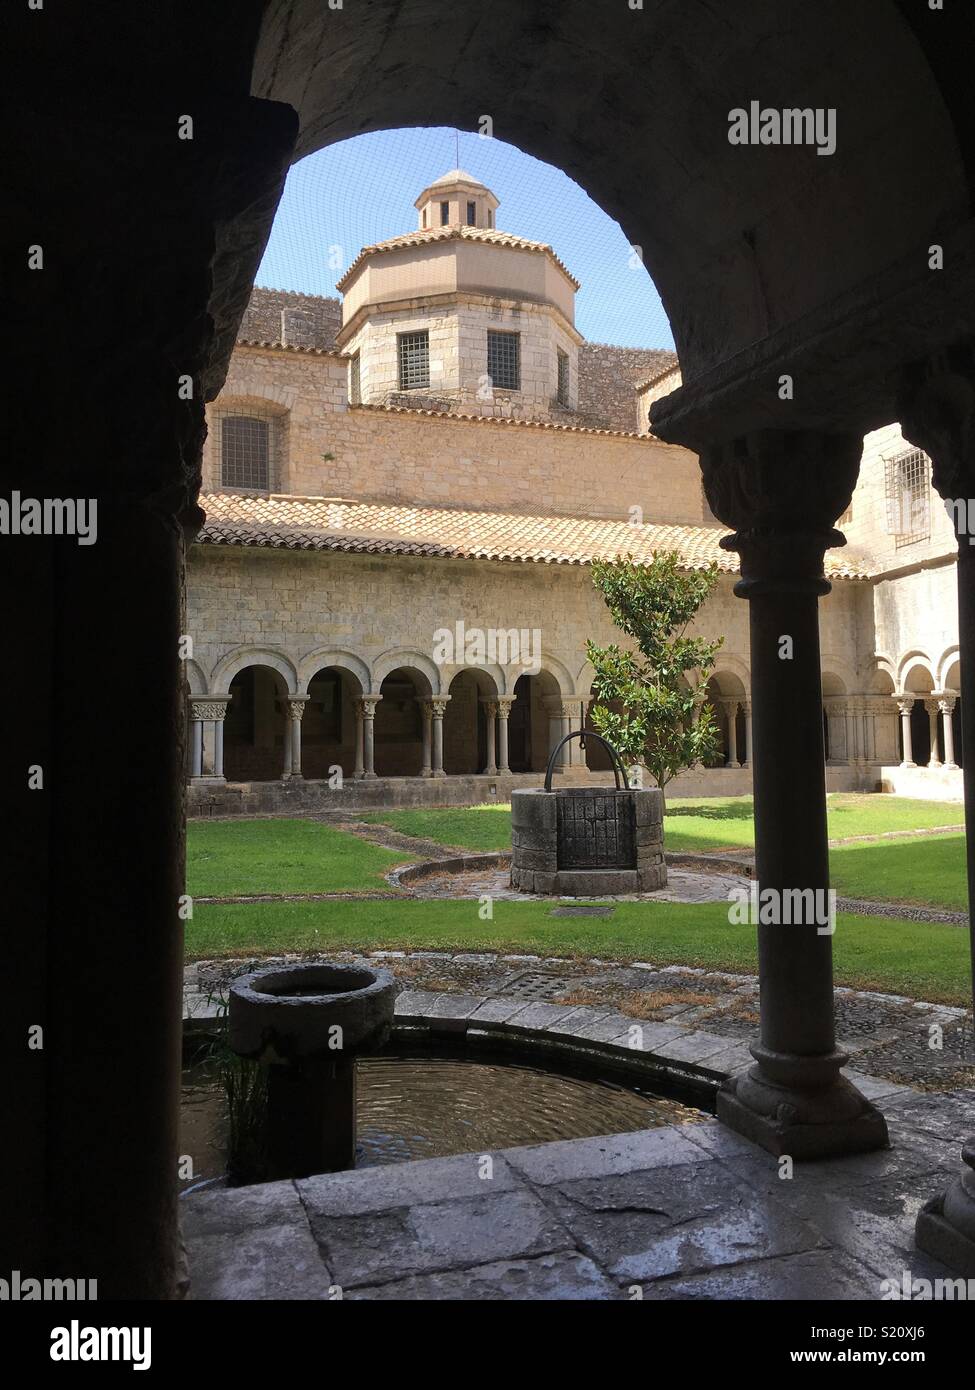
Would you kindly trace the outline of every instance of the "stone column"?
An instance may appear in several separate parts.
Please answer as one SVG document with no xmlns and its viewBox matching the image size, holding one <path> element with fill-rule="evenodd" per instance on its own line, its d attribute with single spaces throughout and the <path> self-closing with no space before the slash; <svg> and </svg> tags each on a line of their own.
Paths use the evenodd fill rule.
<svg viewBox="0 0 975 1390">
<path fill-rule="evenodd" d="M 849 765 L 855 767 L 858 762 L 858 732 L 853 701 L 848 698 L 843 701 L 843 708 L 845 723 L 846 745 L 846 760 Z"/>
<path fill-rule="evenodd" d="M 449 697 L 439 697 L 429 701 L 432 717 L 432 777 L 437 778 L 442 778 L 446 776 L 443 764 L 443 720 Z"/>
<path fill-rule="evenodd" d="M 362 711 L 362 699 L 355 701 L 354 709 L 355 721 L 355 760 L 353 774 L 353 780 L 361 780 L 364 775 L 364 719 Z"/>
<path fill-rule="evenodd" d="M 734 699 L 722 701 L 726 716 L 728 736 L 728 743 L 726 767 L 736 769 L 741 766 L 737 757 L 737 721 L 738 701 Z"/>
<path fill-rule="evenodd" d="M 498 773 L 509 773 L 508 723 L 511 707 L 514 702 L 514 697 L 503 697 L 497 701 L 498 709 Z"/>
<path fill-rule="evenodd" d="M 223 753 L 223 722 L 232 696 L 223 695 L 193 698 L 189 704 L 194 725 L 199 727 L 199 772 L 192 774 L 209 781 L 224 780 Z M 197 736 L 194 731 L 194 761 L 196 758 Z M 211 734 L 207 738 L 208 728 Z"/>
<path fill-rule="evenodd" d="M 952 717 L 955 705 L 955 696 L 945 695 L 939 698 L 938 705 L 941 715 L 944 740 L 945 756 L 944 766 L 946 770 L 957 770 L 954 752 L 954 737 Z"/>
<path fill-rule="evenodd" d="M 357 701 L 356 710 L 362 722 L 363 764 L 362 779 L 373 779 L 377 776 L 374 765 L 375 747 L 375 732 L 374 728 L 375 712 L 381 696 L 377 695 L 367 695 Z"/>
<path fill-rule="evenodd" d="M 818 599 L 831 589 L 823 571 L 824 551 L 845 542 L 832 523 L 848 505 L 856 479 L 862 441 L 858 435 L 766 430 L 703 450 L 701 460 L 707 497 L 714 514 L 737 531 L 720 542 L 740 555 L 741 576 L 734 593 L 749 601 L 751 696 L 754 712 L 754 786 L 761 1038 L 751 1050 L 757 1062 L 748 1073 L 725 1082 L 718 1095 L 718 1118 L 772 1152 L 811 1159 L 881 1147 L 888 1141 L 883 1118 L 840 1072 L 847 1059 L 835 1046 L 831 941 L 828 920 L 828 860 Z"/>
<path fill-rule="evenodd" d="M 496 753 L 496 731 L 498 711 L 498 704 L 496 700 L 487 699 L 482 701 L 485 710 L 486 724 L 486 757 L 483 771 L 484 775 L 494 775 L 498 772 Z"/>
<path fill-rule="evenodd" d="M 560 706 L 560 739 L 569 735 L 572 730 L 572 720 L 574 712 L 573 702 L 563 701 Z M 570 771 L 573 761 L 572 756 L 573 742 L 563 744 L 560 760 L 561 767 L 564 772 Z"/>
<path fill-rule="evenodd" d="M 562 718 L 562 700 L 550 698 L 545 698 L 544 707 L 549 717 L 549 731 L 548 750 L 545 765 L 557 746 L 562 736 L 563 729 Z M 553 769 L 554 774 L 560 774 L 564 772 L 564 749 Z"/>
<path fill-rule="evenodd" d="M 970 942 L 975 976 L 975 547 L 970 543 L 975 530 L 972 501 L 975 497 L 975 340 L 970 339 L 905 371 L 901 385 L 898 414 L 904 437 L 931 456 L 934 487 L 947 503 L 956 503 L 953 519 L 958 543 L 958 612 L 962 702 L 961 725 L 966 833 Z M 967 1277 L 975 1277 L 975 1136 L 962 1143 L 962 1172 L 944 1193 L 932 1198 L 919 1213 L 916 1229 L 917 1245 Z"/>
<path fill-rule="evenodd" d="M 845 697 L 830 696 L 825 698 L 824 703 L 829 734 L 829 750 L 828 765 L 844 765 L 848 761 L 847 714 L 847 702 Z"/>
<path fill-rule="evenodd" d="M 909 697 L 898 697 L 896 701 L 901 721 L 902 743 L 902 752 L 901 767 L 908 768 L 916 767 L 913 757 L 911 723 L 911 713 L 914 703 L 914 699 Z"/>
<path fill-rule="evenodd" d="M 29 210 L 30 240 L 43 244 L 45 270 L 8 277 L 4 292 L 21 347 L 6 420 L 5 497 L 86 499 L 97 501 L 97 542 L 84 546 L 68 535 L 36 535 L 0 544 L 6 604 L 5 639 L 31 673 L 30 699 L 18 701 L 18 734 L 5 783 L 4 902 L 9 920 L 31 924 L 5 962 L 4 1112 L 17 1117 L 17 1141 L 6 1144 L 2 1243 L 4 1270 L 97 1280 L 99 1300 L 163 1301 L 186 1293 L 177 1188 L 182 973 L 187 693 L 180 641 L 187 633 L 184 585 L 187 551 L 203 518 L 197 504 L 206 401 L 218 391 L 295 144 L 298 117 L 287 105 L 248 97 L 251 35 L 195 25 L 191 60 L 180 13 L 164 6 L 137 29 L 117 26 L 118 46 L 88 45 L 84 100 L 72 84 L 59 104 L 13 100 L 5 116 L 18 209 Z M 61 8 L 57 25 L 33 26 L 38 62 L 61 71 L 66 53 L 81 46 L 84 20 Z M 110 623 L 124 638 L 125 676 L 138 699 L 105 698 L 105 651 L 92 633 Z M 83 341 L 84 349 L 57 354 L 57 411 L 36 374 L 46 344 Z M 178 112 L 194 113 L 194 139 L 176 139 Z M 44 789 L 29 790 L 27 766 L 43 766 Z M 27 1046 L 29 1026 L 43 1027 L 43 1052 Z M 65 448 L 64 421 L 74 422 L 70 449 Z M 222 62 L 220 83 L 206 78 Z"/>
<path fill-rule="evenodd" d="M 285 742 L 286 753 L 285 764 L 282 774 L 282 779 L 302 779 L 301 762 L 301 722 L 305 705 L 309 697 L 305 696 L 289 697 L 286 702 L 289 725 L 289 735 Z"/>
<path fill-rule="evenodd" d="M 189 703 L 189 710 L 191 725 L 191 777 L 195 779 L 204 777 L 204 733 L 205 725 L 212 722 L 216 716 L 214 712 L 227 703 L 228 697 L 219 700 L 211 698 L 200 698 L 192 697 Z M 212 760 L 209 768 L 212 773 Z"/>
<path fill-rule="evenodd" d="M 752 764 L 752 706 L 749 698 L 739 703 L 745 717 L 745 741 L 744 758 L 741 764 L 742 768 L 750 768 Z"/>
<path fill-rule="evenodd" d="M 429 700 L 420 699 L 422 744 L 421 765 L 420 777 L 429 778 L 433 776 L 432 763 L 432 712 Z"/>
<path fill-rule="evenodd" d="M 930 747 L 929 768 L 938 768 L 942 766 L 939 749 L 938 726 L 940 710 L 939 705 L 939 700 L 934 698 L 924 700 L 924 706 L 929 718 L 929 733 Z"/>
</svg>

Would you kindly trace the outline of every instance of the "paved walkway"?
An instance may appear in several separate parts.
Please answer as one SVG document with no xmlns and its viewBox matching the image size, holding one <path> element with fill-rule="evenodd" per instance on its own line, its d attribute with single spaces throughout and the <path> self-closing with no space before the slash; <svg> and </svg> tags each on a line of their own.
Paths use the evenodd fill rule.
<svg viewBox="0 0 975 1390">
<path fill-rule="evenodd" d="M 877 1300 L 906 1277 L 949 1278 L 952 1272 L 913 1248 L 913 1226 L 920 1205 L 943 1188 L 959 1168 L 956 1136 L 971 1120 L 970 1096 L 923 1097 L 907 1091 L 883 1101 L 893 1142 L 889 1151 L 798 1166 L 784 1179 L 777 1160 L 714 1122 L 416 1162 L 246 1188 L 191 1193 L 181 1205 L 194 1299 L 401 1300 L 689 1300 L 742 1299 Z"/>
<path fill-rule="evenodd" d="M 437 1008 L 457 1011 L 460 999 L 492 1000 L 496 1010 L 507 1005 L 510 1015 L 532 1004 L 557 1005 L 563 1014 L 589 1009 L 592 1022 L 604 1015 L 623 1020 L 614 1029 L 621 1035 L 630 1024 L 665 1025 L 714 1055 L 726 1049 L 730 1060 L 750 1061 L 746 1046 L 757 1039 L 759 998 L 757 977 L 684 967 L 476 952 L 376 952 L 362 956 L 341 952 L 300 958 L 381 963 L 393 970 L 404 989 L 396 1010 L 402 1013 L 411 995 L 427 1000 L 443 997 Z M 942 1092 L 975 1085 L 975 1054 L 970 1011 L 893 995 L 839 988 L 835 992 L 838 1045 L 849 1054 L 856 1069 L 886 1083 Z M 229 978 L 262 964 L 258 960 L 204 961 L 186 968 L 185 1017 L 204 1020 L 218 1014 Z"/>
</svg>

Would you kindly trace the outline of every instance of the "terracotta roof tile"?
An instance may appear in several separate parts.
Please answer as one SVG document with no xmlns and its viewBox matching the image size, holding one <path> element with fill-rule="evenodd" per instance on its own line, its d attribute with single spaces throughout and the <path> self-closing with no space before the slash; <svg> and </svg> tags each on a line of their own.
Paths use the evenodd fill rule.
<svg viewBox="0 0 975 1390">
<path fill-rule="evenodd" d="M 714 560 L 722 572 L 737 573 L 736 557 L 718 546 L 725 531 L 715 527 L 657 524 L 634 525 L 624 521 L 472 511 L 339 499 L 204 493 L 200 500 L 208 518 L 197 540 L 203 544 L 432 556 L 503 561 L 585 565 L 595 559 L 629 555 L 648 562 L 655 551 L 677 551 L 687 569 L 704 569 Z M 831 577 L 864 578 L 870 573 L 857 557 L 842 551 L 826 554 L 826 572 Z"/>
<path fill-rule="evenodd" d="M 340 280 L 336 281 L 336 289 L 343 291 L 364 259 L 375 252 L 422 246 L 435 242 L 454 240 L 464 240 L 482 242 L 511 248 L 535 251 L 546 254 L 565 275 L 577 291 L 581 286 L 549 244 L 528 239 L 495 229 L 453 225 L 428 229 L 420 229 L 363 247 Z"/>
</svg>

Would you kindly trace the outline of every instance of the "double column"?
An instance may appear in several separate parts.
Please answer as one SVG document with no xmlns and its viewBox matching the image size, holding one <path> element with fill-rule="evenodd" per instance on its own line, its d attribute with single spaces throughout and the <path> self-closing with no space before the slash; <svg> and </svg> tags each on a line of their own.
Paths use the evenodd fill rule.
<svg viewBox="0 0 975 1390">
<path fill-rule="evenodd" d="M 286 726 L 284 764 L 281 776 L 283 780 L 302 780 L 301 755 L 301 723 L 304 709 L 309 696 L 289 696 L 286 702 Z"/>
<path fill-rule="evenodd" d="M 975 544 L 975 417 L 975 338 L 906 369 L 901 384 L 898 415 L 904 437 L 930 455 L 934 487 L 952 509 L 958 546 L 958 616 L 962 703 L 961 728 L 971 956 L 975 975 Z M 917 1218 L 916 1244 L 966 1277 L 975 1277 L 975 1125 L 960 1149 L 963 1168 L 947 1190 L 929 1199 Z M 943 710 L 946 735 L 945 747 L 946 763 L 954 758 L 953 740 L 949 741 L 951 709 Z"/>
<path fill-rule="evenodd" d="M 906 696 L 898 696 L 896 702 L 901 724 L 901 736 L 902 752 L 900 766 L 904 768 L 913 768 L 917 766 L 913 756 L 911 719 L 915 698 Z"/>
<path fill-rule="evenodd" d="M 420 776 L 424 777 L 443 778 L 446 774 L 443 765 L 443 721 L 449 697 L 433 697 L 420 700 L 422 723 L 422 763 Z"/>
<path fill-rule="evenodd" d="M 860 436 L 765 430 L 705 450 L 700 457 L 708 500 L 715 515 L 737 530 L 720 544 L 739 553 L 741 576 L 734 593 L 749 602 L 756 854 L 761 1031 L 750 1072 L 726 1082 L 718 1097 L 718 1118 L 774 1153 L 813 1158 L 880 1147 L 887 1139 L 884 1117 L 840 1074 L 847 1057 L 836 1049 L 834 1025 L 818 598 L 830 591 L 823 570 L 825 549 L 845 543 L 832 524 L 847 506 L 855 483 L 861 449 Z"/>
<path fill-rule="evenodd" d="M 195 780 L 224 781 L 224 723 L 231 698 L 230 694 L 221 696 L 191 697 L 189 702 L 190 734 L 190 777 Z"/>
<path fill-rule="evenodd" d="M 375 736 L 374 732 L 375 710 L 382 696 L 369 694 L 363 696 L 355 702 L 355 761 L 353 775 L 354 780 L 374 779 L 376 775 L 374 764 L 375 756 Z"/>
</svg>

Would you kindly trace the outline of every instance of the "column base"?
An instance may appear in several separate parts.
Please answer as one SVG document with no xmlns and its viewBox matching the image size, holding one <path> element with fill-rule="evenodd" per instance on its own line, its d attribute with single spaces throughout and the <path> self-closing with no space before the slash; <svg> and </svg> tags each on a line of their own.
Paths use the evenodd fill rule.
<svg viewBox="0 0 975 1390">
<path fill-rule="evenodd" d="M 442 770 L 434 770 L 431 775 L 435 778 L 445 778 L 447 775 L 445 771 L 441 769 Z"/>
<path fill-rule="evenodd" d="M 373 780 L 377 778 L 377 774 L 373 771 L 367 771 L 362 774 L 362 780 Z"/>
<path fill-rule="evenodd" d="M 970 1166 L 943 1192 L 924 1205 L 918 1216 L 915 1231 L 915 1240 L 918 1248 L 940 1260 L 959 1274 L 968 1277 L 975 1277 L 975 1143 L 963 1149 L 963 1160 Z"/>
<path fill-rule="evenodd" d="M 902 761 L 900 767 L 904 769 L 912 769 L 918 766 L 915 761 L 910 761 L 906 762 Z"/>
<path fill-rule="evenodd" d="M 742 765 L 736 761 L 732 762 L 728 762 L 724 765 L 729 769 L 739 770 Z"/>
<path fill-rule="evenodd" d="M 433 774 L 432 768 L 421 768 L 420 774 L 419 774 L 421 778 L 431 778 Z"/>
<path fill-rule="evenodd" d="M 484 768 L 479 775 L 490 776 L 497 776 L 498 772 L 498 768 L 496 767 L 489 766 Z"/>
<path fill-rule="evenodd" d="M 819 1072 L 833 1075 L 826 1083 L 805 1089 L 784 1081 L 772 1081 L 764 1072 L 760 1061 L 746 1073 L 727 1080 L 717 1092 L 717 1117 L 724 1124 L 775 1155 L 787 1155 L 799 1160 L 811 1160 L 869 1151 L 889 1146 L 885 1117 L 837 1069 L 848 1059 L 841 1054 L 832 1054 L 827 1058 L 777 1058 L 780 1064 L 796 1063 L 797 1069 L 807 1069 L 811 1060 Z"/>
</svg>

